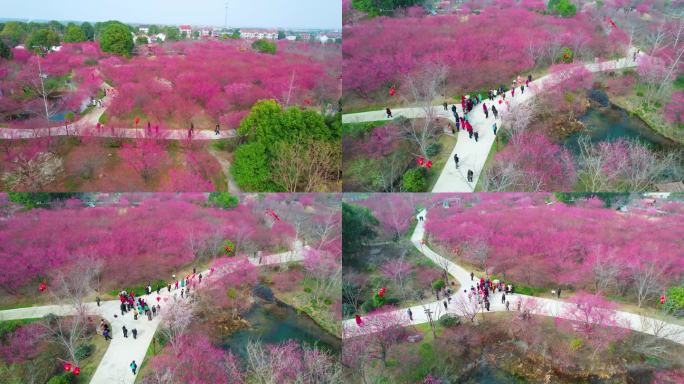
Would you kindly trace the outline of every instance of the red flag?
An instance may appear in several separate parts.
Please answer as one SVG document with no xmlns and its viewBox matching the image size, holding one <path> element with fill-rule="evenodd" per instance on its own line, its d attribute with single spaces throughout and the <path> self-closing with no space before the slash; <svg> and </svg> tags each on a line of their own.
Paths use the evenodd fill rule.
<svg viewBox="0 0 684 384">
<path fill-rule="evenodd" d="M 80 374 L 80 367 L 75 367 L 73 371 L 74 375 L 76 375 L 76 376 Z"/>
<path fill-rule="evenodd" d="M 418 161 L 417 159 L 419 165 L 422 165 L 420 166 L 424 165 L 425 161 L 426 160 L 422 157 L 420 157 L 419 159 L 418 157 Z"/>
<path fill-rule="evenodd" d="M 427 161 L 426 166 L 428 169 L 432 167 L 433 164 L 432 161 L 428 160 L 430 161 Z"/>
<path fill-rule="evenodd" d="M 67 371 L 71 371 L 71 363 L 66 362 L 65 364 L 64 362 L 64 370 Z"/>
</svg>

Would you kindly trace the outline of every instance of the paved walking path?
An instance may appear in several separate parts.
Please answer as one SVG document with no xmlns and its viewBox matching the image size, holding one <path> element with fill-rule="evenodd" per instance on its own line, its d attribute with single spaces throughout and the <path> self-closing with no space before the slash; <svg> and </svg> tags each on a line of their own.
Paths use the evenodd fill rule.
<svg viewBox="0 0 684 384">
<path fill-rule="evenodd" d="M 67 126 L 28 129 L 0 127 L 0 139 L 12 140 L 17 139 L 27 139 L 43 137 L 64 136 L 82 136 L 108 138 L 151 138 L 167 140 L 183 140 L 188 138 L 188 129 L 162 129 L 158 134 L 154 132 L 154 125 L 151 132 L 146 132 L 146 122 L 141 124 L 142 128 L 129 128 L 104 126 L 98 130 L 96 126 L 100 118 L 109 106 L 117 91 L 105 83 L 102 87 L 106 91 L 106 95 L 102 100 L 102 104 L 96 106 L 87 114 L 83 116 L 76 122 Z M 204 130 L 196 129 L 192 135 L 192 140 L 217 140 L 236 137 L 236 130 L 221 130 L 218 136 L 213 130 Z"/>
<path fill-rule="evenodd" d="M 525 88 L 525 92 L 521 94 L 520 87 L 516 87 L 516 96 L 512 96 L 511 91 L 506 92 L 506 100 L 500 105 L 501 96 L 496 97 L 494 103 L 488 100 L 484 101 L 490 112 L 490 117 L 486 119 L 481 104 L 474 106 L 473 110 L 468 114 L 473 130 L 479 134 L 478 142 L 469 138 L 467 131 L 460 130 L 457 137 L 457 143 L 453 149 L 431 192 L 473 192 L 483 170 L 486 161 L 496 137 L 493 132 L 492 124 L 496 121 L 499 130 L 508 111 L 506 102 L 509 102 L 512 108 L 531 99 L 543 89 L 559 82 L 562 78 L 562 74 L 549 74 L 533 81 Z M 635 50 L 633 47 L 625 58 L 606 62 L 585 64 L 585 68 L 591 72 L 595 72 L 633 67 L 637 65 L 633 58 Z M 343 123 L 353 123 L 389 120 L 384 110 L 373 111 L 342 115 Z M 411 119 L 425 117 L 425 112 L 422 107 L 392 109 L 392 113 L 394 117 L 402 116 Z M 452 119 L 451 105 L 446 112 L 442 106 L 437 106 L 433 109 L 436 116 L 447 119 Z M 499 119 L 495 120 L 491 112 L 491 104 L 495 105 L 500 114 Z M 467 181 L 467 170 L 471 170 L 475 173 L 472 182 Z M 457 169 L 453 161 L 454 153 L 459 155 L 459 168 Z M 456 106 L 460 117 L 463 117 L 463 111 L 459 102 Z"/>
<path fill-rule="evenodd" d="M 456 294 L 452 295 L 452 301 L 445 310 L 442 300 L 410 307 L 413 314 L 413 322 L 409 319 L 406 308 L 396 310 L 396 316 L 401 318 L 401 324 L 406 326 L 427 323 L 429 319 L 424 309 L 429 308 L 435 321 L 443 314 L 448 313 L 459 315 L 464 315 L 457 302 L 465 300 L 469 300 L 463 289 L 469 290 L 476 282 L 470 280 L 470 272 L 453 262 L 436 253 L 423 243 L 425 235 L 425 221 L 419 221 L 411 237 L 412 244 L 424 255 L 440 266 L 446 265 L 448 273 L 456 279 L 461 287 Z M 665 338 L 684 345 L 684 327 L 676 324 L 668 323 L 663 321 L 624 311 L 615 311 L 616 319 L 621 326 L 632 330 Z M 507 296 L 511 310 L 515 311 L 518 300 L 532 300 L 535 304 L 531 309 L 531 313 L 535 314 L 560 318 L 566 318 L 567 311 L 573 308 L 575 304 L 558 300 L 514 294 Z M 344 320 L 344 338 L 349 338 L 374 332 L 374 326 L 357 326 L 354 319 Z M 501 301 L 501 292 L 490 295 L 490 312 L 506 311 L 505 305 Z M 423 210 L 418 216 L 427 217 L 427 211 Z M 372 319 L 366 316 L 364 322 L 372 324 Z"/>
<path fill-rule="evenodd" d="M 134 359 L 140 368 L 143 363 L 147 350 L 160 323 L 161 316 L 157 315 L 150 321 L 143 315 L 134 320 L 131 312 L 121 316 L 119 300 L 102 301 L 99 307 L 94 303 L 86 303 L 88 314 L 100 316 L 110 323 L 112 335 L 112 339 L 90 383 L 95 384 L 133 384 L 137 375 L 133 375 L 129 367 L 130 362 Z M 33 318 L 39 318 L 51 313 L 61 316 L 74 314 L 74 307 L 67 305 L 50 305 L 15 309 L 0 311 L 0 321 Z M 260 258 L 248 258 L 250 262 L 256 266 L 264 266 L 299 261 L 304 258 L 304 250 L 308 247 L 302 247 L 301 243 L 296 243 L 294 250 L 277 254 L 267 255 Z M 156 296 L 161 298 L 159 304 L 163 313 L 165 305 L 169 300 L 173 300 L 172 296 L 178 298 L 180 294 L 179 290 L 172 289 L 170 293 L 165 286 L 158 295 L 153 291 L 151 295 L 143 296 L 148 303 L 157 304 Z M 204 277 L 201 284 L 205 284 L 220 277 L 220 271 L 214 271 L 213 276 L 210 270 L 200 272 Z M 125 324 L 129 332 L 129 337 L 124 339 L 122 329 Z M 137 339 L 133 339 L 130 331 L 135 327 L 138 331 Z"/>
</svg>

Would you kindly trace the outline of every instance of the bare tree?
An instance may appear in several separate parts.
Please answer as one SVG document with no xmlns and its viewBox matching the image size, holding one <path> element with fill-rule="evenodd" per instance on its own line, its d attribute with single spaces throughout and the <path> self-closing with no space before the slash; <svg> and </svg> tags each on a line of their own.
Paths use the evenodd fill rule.
<svg viewBox="0 0 684 384">
<path fill-rule="evenodd" d="M 81 257 L 73 264 L 56 272 L 51 282 L 52 289 L 50 291 L 54 301 L 67 307 L 64 313 L 48 316 L 46 322 L 40 324 L 47 328 L 50 333 L 51 338 L 66 350 L 68 357 L 67 361 L 71 361 L 78 366 L 79 360 L 76 355 L 76 351 L 80 345 L 88 339 L 89 333 L 88 310 L 84 299 L 91 294 L 95 287 L 103 266 L 103 262 L 93 257 Z"/>
<path fill-rule="evenodd" d="M 661 358 L 666 357 L 672 354 L 671 344 L 664 340 L 683 340 L 684 334 L 681 327 L 671 324 L 664 320 L 644 316 L 640 316 L 640 322 L 643 333 L 637 331 L 633 335 L 633 341 L 635 350 L 644 354 Z"/>
<path fill-rule="evenodd" d="M 437 110 L 432 104 L 442 96 L 442 90 L 446 81 L 448 70 L 446 66 L 437 65 L 423 68 L 417 72 L 405 77 L 404 86 L 406 94 L 405 98 L 409 105 L 420 108 L 423 116 L 421 119 L 412 119 L 405 121 L 401 124 L 407 137 L 417 144 L 423 157 L 427 158 L 427 149 L 430 144 L 433 143 L 440 131 L 435 122 L 437 115 Z"/>
<path fill-rule="evenodd" d="M 452 304 L 457 314 L 466 318 L 472 322 L 470 323 L 474 323 L 477 316 L 481 308 L 481 304 L 473 297 L 469 297 L 465 294 L 459 294 L 452 300 Z"/>
<path fill-rule="evenodd" d="M 338 173 L 341 168 L 341 151 L 338 145 L 319 140 L 305 140 L 301 138 L 294 142 L 279 145 L 273 163 L 272 171 L 275 181 L 282 186 L 289 192 L 309 192 L 325 190 L 328 180 L 337 180 L 339 177 Z"/>
<path fill-rule="evenodd" d="M 653 297 L 662 288 L 662 282 L 666 276 L 666 266 L 657 263 L 653 261 L 642 261 L 642 262 L 635 264 L 630 267 L 631 277 L 633 281 L 635 291 L 637 298 L 638 307 L 642 306 L 643 302 Z"/>
</svg>

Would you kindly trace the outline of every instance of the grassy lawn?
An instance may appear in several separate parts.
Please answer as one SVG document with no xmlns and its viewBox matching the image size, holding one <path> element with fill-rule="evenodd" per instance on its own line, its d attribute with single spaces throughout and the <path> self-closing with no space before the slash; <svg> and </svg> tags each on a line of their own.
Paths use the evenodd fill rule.
<svg viewBox="0 0 684 384">
<path fill-rule="evenodd" d="M 135 383 L 142 383 L 143 379 L 147 373 L 151 370 L 151 367 L 148 365 L 151 358 L 161 353 L 165 344 L 165 342 L 158 337 L 161 333 L 156 333 L 152 341 L 149 345 L 143 360 L 139 365 L 138 373 L 136 376 Z"/>
<path fill-rule="evenodd" d="M 80 383 L 88 383 L 94 374 L 102 359 L 109 345 L 109 342 L 105 341 L 104 338 L 95 333 L 87 343 L 90 344 L 94 347 L 92 354 L 80 362 L 81 372 L 78 381 Z"/>
<path fill-rule="evenodd" d="M 497 137 L 497 140 L 493 144 L 491 148 L 482 170 L 482 174 L 487 170 L 493 160 L 494 155 L 499 152 L 503 150 L 507 145 L 502 140 Z M 481 184 L 484 177 L 480 176 L 473 192 L 482 192 L 482 186 Z"/>
<path fill-rule="evenodd" d="M 431 159 L 433 162 L 433 166 L 428 174 L 427 179 L 428 191 L 431 191 L 436 183 L 443 168 L 448 164 L 451 153 L 457 142 L 457 137 L 444 134 L 439 137 L 437 142 L 440 147 L 440 151 L 436 156 Z"/>
</svg>

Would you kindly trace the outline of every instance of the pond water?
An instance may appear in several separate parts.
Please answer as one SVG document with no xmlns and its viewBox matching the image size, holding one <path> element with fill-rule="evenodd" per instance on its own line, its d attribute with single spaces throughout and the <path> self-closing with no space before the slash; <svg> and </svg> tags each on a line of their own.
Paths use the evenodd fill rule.
<svg viewBox="0 0 684 384">
<path fill-rule="evenodd" d="M 259 340 L 266 344 L 275 344 L 291 340 L 311 346 L 315 345 L 319 348 L 337 355 L 341 352 L 341 340 L 327 332 L 319 326 L 305 314 L 300 314 L 293 308 L 275 299 L 267 287 L 258 284 L 254 291 L 257 300 L 248 313 L 243 316 L 252 326 L 246 329 L 242 329 L 223 339 L 221 345 L 222 349 L 229 349 L 236 354 L 245 357 L 247 343 L 251 340 Z"/>
<path fill-rule="evenodd" d="M 595 101 L 585 114 L 578 119 L 587 126 L 584 130 L 569 136 L 562 143 L 575 154 L 579 153 L 578 139 L 582 135 L 586 135 L 590 138 L 591 142 L 612 141 L 622 138 L 639 141 L 657 150 L 677 149 L 677 143 L 657 133 L 638 117 L 629 115 L 626 111 L 611 104 L 602 92 L 590 91 L 590 98 Z M 605 105 L 604 107 L 596 106 L 596 104 Z"/>
<path fill-rule="evenodd" d="M 66 112 L 61 112 L 54 115 L 50 117 L 50 121 L 57 121 L 64 122 L 62 121 L 66 120 L 66 114 L 70 112 L 68 111 L 64 111 Z"/>
</svg>

